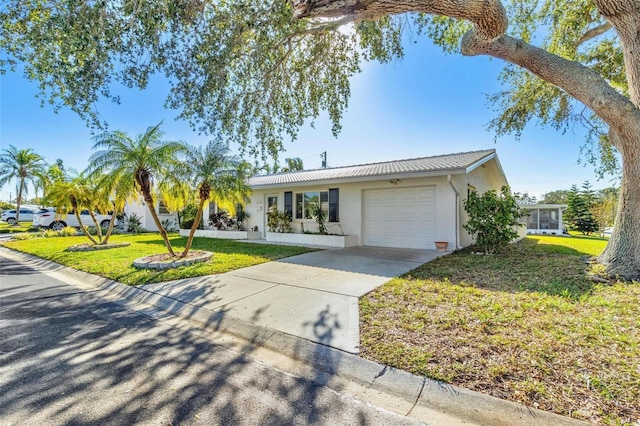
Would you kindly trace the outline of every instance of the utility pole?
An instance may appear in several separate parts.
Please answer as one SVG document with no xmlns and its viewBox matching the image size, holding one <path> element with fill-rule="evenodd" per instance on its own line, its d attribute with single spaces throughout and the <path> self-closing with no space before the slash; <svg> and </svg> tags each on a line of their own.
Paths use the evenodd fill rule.
<svg viewBox="0 0 640 426">
<path fill-rule="evenodd" d="M 321 160 L 322 158 L 321 167 L 322 169 L 326 169 L 327 167 L 327 153 L 325 150 L 324 152 L 320 154 Z"/>
</svg>

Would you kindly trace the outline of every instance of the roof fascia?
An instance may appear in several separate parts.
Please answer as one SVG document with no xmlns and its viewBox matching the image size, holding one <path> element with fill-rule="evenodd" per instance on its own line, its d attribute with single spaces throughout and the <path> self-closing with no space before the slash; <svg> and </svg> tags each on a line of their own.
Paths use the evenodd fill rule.
<svg viewBox="0 0 640 426">
<path fill-rule="evenodd" d="M 261 185 L 251 185 L 254 190 L 269 189 L 296 187 L 313 186 L 329 184 L 338 184 L 364 182 L 389 180 L 394 179 L 404 179 L 430 177 L 437 177 L 451 175 L 466 174 L 465 169 L 452 169 L 448 170 L 441 170 L 430 172 L 398 173 L 392 174 L 376 175 L 372 176 L 329 179 L 319 179 L 300 182 L 281 183 Z"/>
<path fill-rule="evenodd" d="M 486 163 L 492 159 L 494 159 L 496 163 L 498 170 L 508 186 L 508 181 L 505 173 L 502 167 L 498 157 L 495 151 L 493 152 L 484 157 L 470 165 L 466 170 L 467 174 Z"/>
</svg>

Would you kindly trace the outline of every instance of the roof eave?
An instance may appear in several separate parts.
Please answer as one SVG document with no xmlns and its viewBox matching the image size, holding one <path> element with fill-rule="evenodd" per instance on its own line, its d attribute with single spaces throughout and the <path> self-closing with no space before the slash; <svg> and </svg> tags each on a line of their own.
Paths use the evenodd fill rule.
<svg viewBox="0 0 640 426">
<path fill-rule="evenodd" d="M 498 170 L 508 186 L 508 181 L 505 173 L 502 167 L 496 152 L 494 149 L 492 152 L 468 166 L 466 169 L 467 174 L 491 160 L 494 159 L 496 163 Z"/>
<path fill-rule="evenodd" d="M 442 169 L 433 171 L 425 172 L 397 173 L 366 176 L 347 177 L 330 179 L 320 179 L 298 182 L 279 183 L 259 185 L 251 185 L 253 189 L 259 190 L 262 189 L 275 189 L 289 187 L 295 187 L 312 186 L 322 184 L 338 184 L 360 182 L 365 182 L 396 179 L 406 179 L 415 178 L 436 177 L 450 175 L 464 174 L 467 173 L 466 168 L 458 168 L 454 169 Z"/>
</svg>

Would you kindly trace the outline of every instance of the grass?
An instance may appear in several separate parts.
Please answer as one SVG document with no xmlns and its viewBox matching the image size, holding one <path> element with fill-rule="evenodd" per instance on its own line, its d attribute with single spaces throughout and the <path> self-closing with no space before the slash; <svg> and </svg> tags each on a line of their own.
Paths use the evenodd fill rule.
<svg viewBox="0 0 640 426">
<path fill-rule="evenodd" d="M 586 279 L 584 258 L 599 254 L 606 244 L 606 240 L 590 237 L 572 237 L 535 236 L 509 248 L 504 254 L 485 256 L 463 251 L 439 258 L 387 283 L 360 300 L 361 355 L 388 365 L 527 405 L 599 424 L 632 424 L 640 419 L 640 298 L 640 283 L 596 284 Z"/>
<path fill-rule="evenodd" d="M 208 262 L 163 271 L 139 270 L 132 266 L 133 260 L 151 254 L 166 253 L 166 248 L 158 234 L 139 234 L 135 235 L 115 235 L 110 238 L 109 243 L 130 242 L 131 246 L 105 250 L 86 252 L 70 252 L 65 250 L 71 245 L 89 242 L 85 237 L 38 238 L 26 240 L 5 242 L 5 246 L 65 265 L 75 269 L 98 275 L 131 285 L 137 285 L 221 273 L 307 252 L 312 250 L 300 247 L 247 243 L 206 238 L 194 238 L 192 250 L 202 250 L 215 252 L 213 258 Z M 170 239 L 175 251 L 183 249 L 186 241 L 185 237 L 173 236 Z"/>
<path fill-rule="evenodd" d="M 14 233 L 31 232 L 35 232 L 38 230 L 32 226 L 32 221 L 26 222 L 19 222 L 18 226 L 13 226 L 5 222 L 0 222 L 0 234 Z"/>
</svg>

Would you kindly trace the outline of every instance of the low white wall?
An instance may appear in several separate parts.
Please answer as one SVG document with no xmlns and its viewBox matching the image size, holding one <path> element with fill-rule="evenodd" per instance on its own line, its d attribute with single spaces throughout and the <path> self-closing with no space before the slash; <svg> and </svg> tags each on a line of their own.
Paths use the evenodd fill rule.
<svg viewBox="0 0 640 426">
<path fill-rule="evenodd" d="M 546 235 L 563 235 L 563 231 L 559 229 L 528 229 L 526 230 L 527 234 Z"/>
<path fill-rule="evenodd" d="M 195 231 L 194 236 L 199 237 L 215 238 L 222 239 L 245 240 L 252 240 L 261 238 L 261 232 L 245 231 L 229 231 L 207 230 L 201 230 L 199 229 Z M 180 235 L 187 238 L 191 230 L 187 229 L 180 229 Z"/>
<path fill-rule="evenodd" d="M 312 234 L 290 233 L 282 233 L 266 232 L 266 240 L 270 242 L 274 242 L 314 246 L 337 247 L 341 248 L 355 246 L 358 244 L 358 237 L 349 235 L 344 236 L 340 235 L 326 235 Z"/>
</svg>

